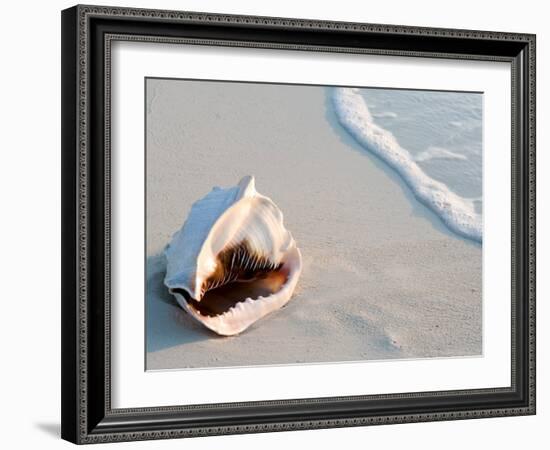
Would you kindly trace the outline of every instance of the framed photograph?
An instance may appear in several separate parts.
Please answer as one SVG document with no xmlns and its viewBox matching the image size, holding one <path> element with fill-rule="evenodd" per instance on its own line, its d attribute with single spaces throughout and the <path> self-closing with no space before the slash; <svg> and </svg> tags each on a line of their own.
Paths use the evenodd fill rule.
<svg viewBox="0 0 550 450">
<path fill-rule="evenodd" d="M 77 443 L 89 443 L 535 414 L 535 35 L 525 34 L 89 6 L 76 6 L 62 12 L 62 438 Z"/>
</svg>

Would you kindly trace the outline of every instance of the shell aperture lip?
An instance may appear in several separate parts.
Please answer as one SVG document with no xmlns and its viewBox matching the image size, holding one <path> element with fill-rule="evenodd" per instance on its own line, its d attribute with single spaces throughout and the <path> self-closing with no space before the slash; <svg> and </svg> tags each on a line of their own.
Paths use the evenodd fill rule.
<svg viewBox="0 0 550 450">
<path fill-rule="evenodd" d="M 256 321 L 287 303 L 292 296 L 302 269 L 301 255 L 291 234 L 284 226 L 282 213 L 271 199 L 256 192 L 253 176 L 246 176 L 236 186 L 224 189 L 216 188 L 194 204 L 182 229 L 178 231 L 165 251 L 167 262 L 165 284 L 181 306 L 195 319 L 211 330 L 221 335 L 233 335 L 242 332 Z"/>
</svg>

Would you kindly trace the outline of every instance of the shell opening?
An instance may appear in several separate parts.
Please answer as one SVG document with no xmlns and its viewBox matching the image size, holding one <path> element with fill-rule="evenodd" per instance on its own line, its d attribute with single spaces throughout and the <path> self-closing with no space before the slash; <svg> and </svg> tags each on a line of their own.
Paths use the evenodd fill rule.
<svg viewBox="0 0 550 450">
<path fill-rule="evenodd" d="M 188 305 L 203 316 L 215 316 L 222 315 L 241 302 L 249 300 L 254 300 L 274 294 L 282 288 L 288 279 L 288 272 L 283 263 L 273 262 L 267 258 L 254 252 L 245 241 L 237 245 L 223 250 L 218 256 L 215 270 L 202 284 L 200 291 L 200 298 L 195 299 L 184 289 L 173 289 L 173 293 L 179 293 L 184 297 Z"/>
</svg>

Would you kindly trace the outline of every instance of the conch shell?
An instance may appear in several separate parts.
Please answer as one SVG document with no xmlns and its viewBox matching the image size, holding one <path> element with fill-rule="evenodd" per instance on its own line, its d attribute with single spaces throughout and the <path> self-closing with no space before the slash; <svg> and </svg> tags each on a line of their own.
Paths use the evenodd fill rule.
<svg viewBox="0 0 550 450">
<path fill-rule="evenodd" d="M 183 309 L 199 322 L 216 333 L 226 336 L 238 334 L 269 313 L 280 308 L 290 300 L 299 278 L 302 267 L 301 255 L 291 234 L 283 225 L 283 214 L 271 199 L 257 193 L 253 176 L 246 176 L 236 186 L 224 189 L 216 187 L 203 198 L 194 203 L 183 228 L 178 231 L 165 251 L 167 270 L 164 282 Z"/>
</svg>

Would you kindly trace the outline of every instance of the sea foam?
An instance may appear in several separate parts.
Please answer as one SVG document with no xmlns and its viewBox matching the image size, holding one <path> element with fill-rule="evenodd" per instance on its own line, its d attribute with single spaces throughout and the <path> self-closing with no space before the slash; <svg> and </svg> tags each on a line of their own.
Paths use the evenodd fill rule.
<svg viewBox="0 0 550 450">
<path fill-rule="evenodd" d="M 424 151 L 418 154 L 413 158 L 418 162 L 436 159 L 445 159 L 464 160 L 468 157 L 462 154 L 456 153 L 444 148 L 435 146 L 431 146 Z"/>
<path fill-rule="evenodd" d="M 350 88 L 334 88 L 332 94 L 332 101 L 337 118 L 346 131 L 350 133 L 359 144 L 369 151 L 375 154 L 396 171 L 397 171 L 419 200 L 435 212 L 450 230 L 464 237 L 482 243 L 482 216 L 476 212 L 474 202 L 470 199 L 463 198 L 452 191 L 443 183 L 430 177 L 422 170 L 408 151 L 400 145 L 392 133 L 377 125 L 374 120 L 364 99 L 360 94 L 358 89 Z"/>
</svg>

